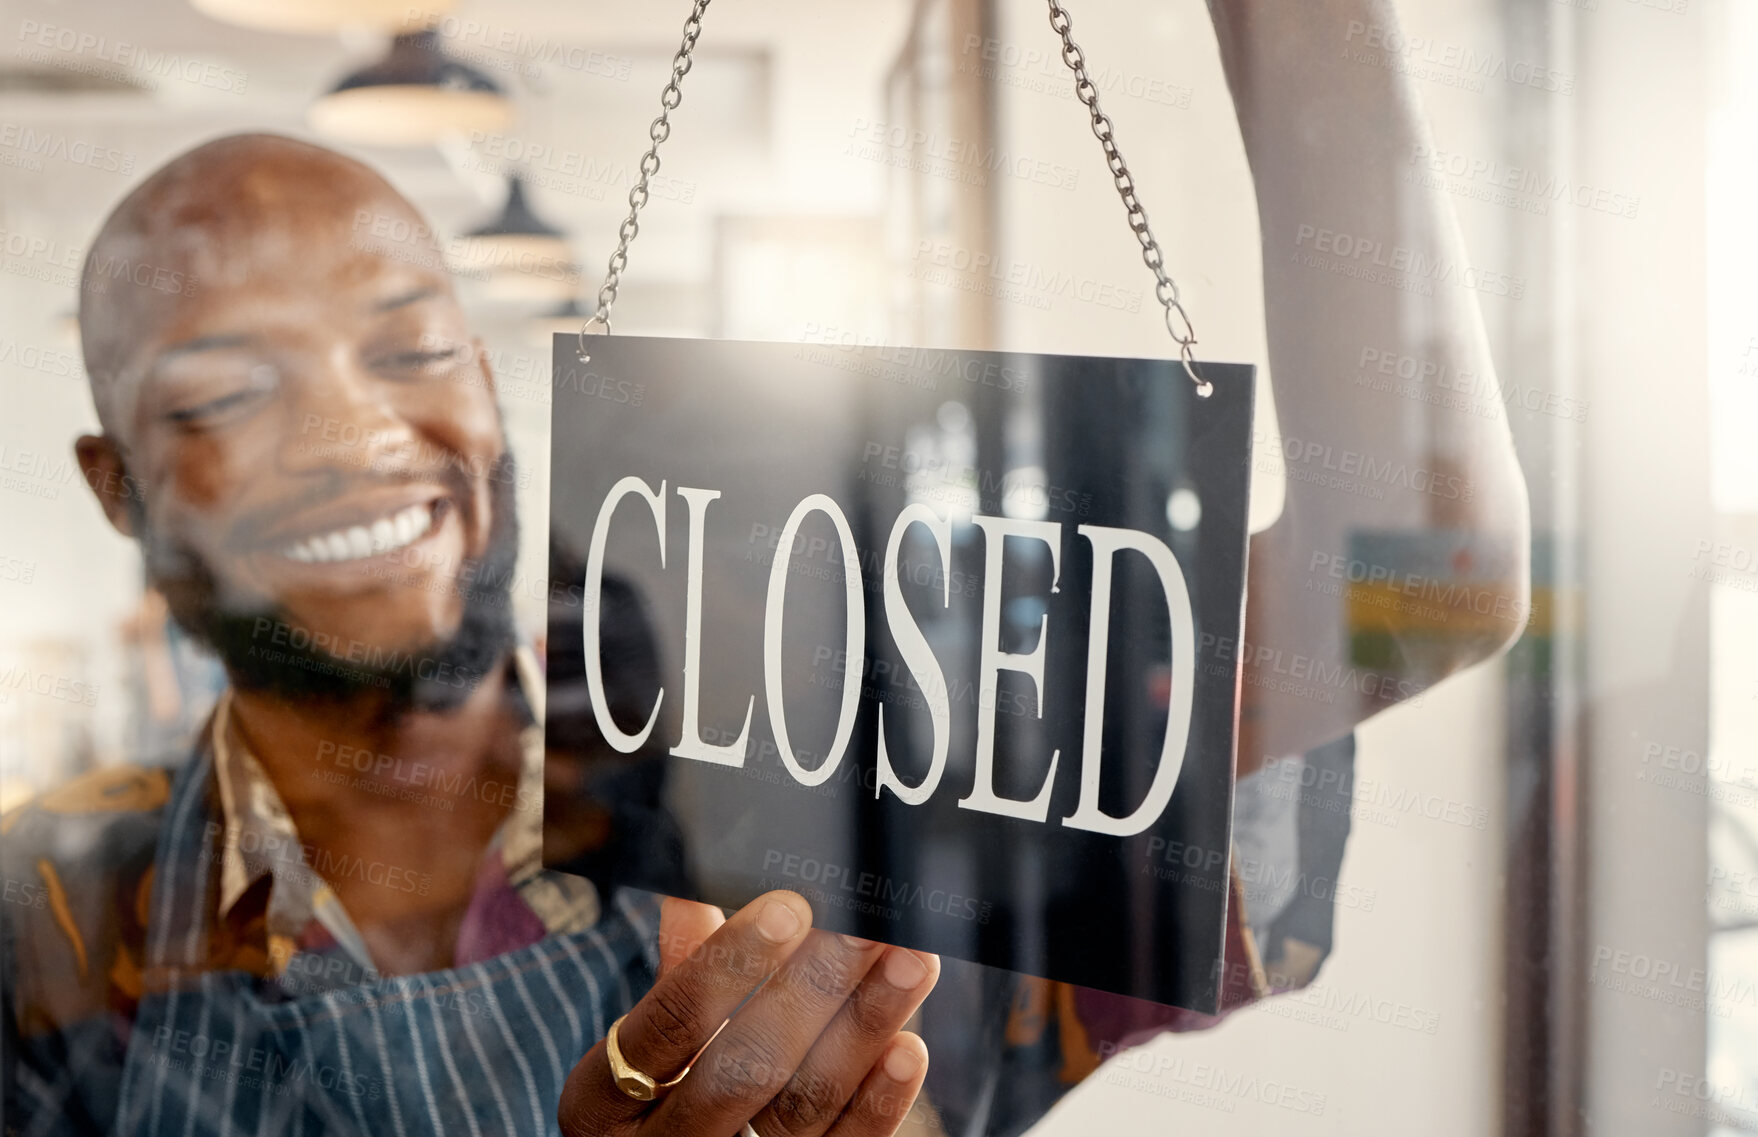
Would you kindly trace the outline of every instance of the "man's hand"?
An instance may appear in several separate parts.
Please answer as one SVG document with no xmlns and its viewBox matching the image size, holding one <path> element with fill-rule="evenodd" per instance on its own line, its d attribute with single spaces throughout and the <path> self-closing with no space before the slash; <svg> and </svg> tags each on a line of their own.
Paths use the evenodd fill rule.
<svg viewBox="0 0 1758 1137">
<path fill-rule="evenodd" d="M 731 1137 L 748 1122 L 763 1137 L 890 1137 L 904 1120 L 923 1082 L 928 1055 L 922 1039 L 900 1029 L 934 986 L 939 972 L 938 957 L 811 929 L 811 907 L 795 892 L 775 891 L 758 898 L 727 920 L 711 906 L 667 899 L 660 930 L 661 974 L 653 989 L 628 1013 L 617 1032 L 624 1061 L 663 1084 L 689 1066 L 689 1075 L 657 1103 L 638 1102 L 616 1087 L 603 1040 L 581 1059 L 566 1081 L 558 1113 L 561 1131 L 570 1136 Z"/>
</svg>

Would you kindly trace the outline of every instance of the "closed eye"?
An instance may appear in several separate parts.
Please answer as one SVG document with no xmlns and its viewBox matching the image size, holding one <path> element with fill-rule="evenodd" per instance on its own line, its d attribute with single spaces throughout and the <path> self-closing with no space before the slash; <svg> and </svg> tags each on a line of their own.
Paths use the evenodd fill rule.
<svg viewBox="0 0 1758 1137">
<path fill-rule="evenodd" d="M 401 353 L 387 357 L 385 361 L 397 364 L 407 365 L 411 364 L 418 365 L 426 363 L 453 359 L 458 353 L 456 349 L 442 351 Z"/>
<path fill-rule="evenodd" d="M 436 371 L 456 364 L 463 358 L 466 348 L 461 345 L 439 350 L 395 352 L 376 357 L 372 360 L 374 368 L 394 372 L 407 372 Z"/>
<path fill-rule="evenodd" d="M 251 370 L 249 384 L 201 402 L 167 411 L 164 417 L 181 428 L 201 428 L 213 425 L 229 412 L 241 410 L 268 393 L 273 387 L 273 369 L 260 365 Z"/>
</svg>

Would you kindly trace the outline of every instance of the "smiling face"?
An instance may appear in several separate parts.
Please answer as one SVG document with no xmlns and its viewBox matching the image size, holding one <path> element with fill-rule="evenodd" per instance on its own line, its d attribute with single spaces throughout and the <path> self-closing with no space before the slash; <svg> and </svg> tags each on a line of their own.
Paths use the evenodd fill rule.
<svg viewBox="0 0 1758 1137">
<path fill-rule="evenodd" d="M 105 435 L 80 440 L 80 459 L 116 527 L 141 539 L 150 571 L 182 623 L 220 646 L 237 680 L 250 659 L 310 644 L 369 671 L 387 658 L 439 652 L 506 598 L 488 564 L 504 576 L 514 546 L 510 460 L 489 374 L 425 224 L 410 205 L 367 168 L 320 148 L 268 136 L 245 136 L 203 146 L 156 173 L 109 219 L 88 257 L 80 327 Z"/>
</svg>

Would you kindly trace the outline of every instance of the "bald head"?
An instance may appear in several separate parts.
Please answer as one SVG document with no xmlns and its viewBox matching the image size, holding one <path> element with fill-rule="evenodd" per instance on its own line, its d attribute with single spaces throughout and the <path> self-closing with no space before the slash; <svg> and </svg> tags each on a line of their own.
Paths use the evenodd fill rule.
<svg viewBox="0 0 1758 1137">
<path fill-rule="evenodd" d="M 309 273 L 315 285 L 363 255 L 373 255 L 373 226 L 361 224 L 361 217 L 375 218 L 380 233 L 390 228 L 407 248 L 396 256 L 432 265 L 439 286 L 450 289 L 430 230 L 413 205 L 366 165 L 318 146 L 274 134 L 244 134 L 218 139 L 183 153 L 152 174 L 114 209 L 93 241 L 84 266 L 79 314 L 82 347 L 99 417 L 107 433 L 124 440 L 130 431 L 131 390 L 150 361 L 150 346 L 194 307 L 208 305 L 262 273 L 292 268 Z M 390 241 L 377 240 L 379 256 Z"/>
</svg>

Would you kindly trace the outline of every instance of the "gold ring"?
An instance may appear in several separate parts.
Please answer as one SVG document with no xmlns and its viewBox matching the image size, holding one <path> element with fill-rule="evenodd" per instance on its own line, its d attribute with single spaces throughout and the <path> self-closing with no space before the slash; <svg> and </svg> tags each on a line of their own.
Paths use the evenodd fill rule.
<svg viewBox="0 0 1758 1137">
<path fill-rule="evenodd" d="M 610 1027 L 606 1037 L 606 1050 L 616 1087 L 631 1099 L 642 1102 L 655 1101 L 680 1083 L 690 1072 L 689 1066 L 668 1082 L 661 1083 L 630 1065 L 623 1056 L 618 1039 L 618 1027 L 626 1016 L 620 1016 Z"/>
</svg>

